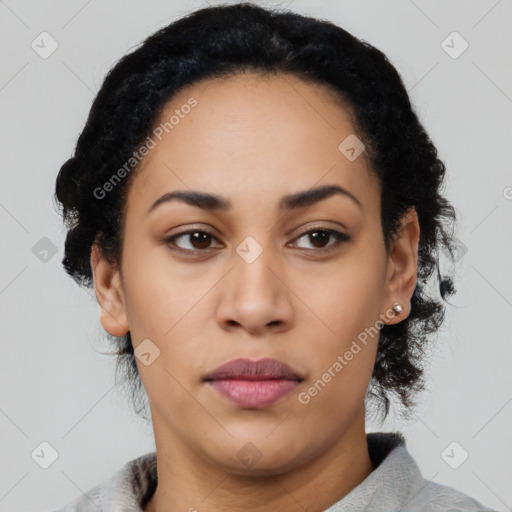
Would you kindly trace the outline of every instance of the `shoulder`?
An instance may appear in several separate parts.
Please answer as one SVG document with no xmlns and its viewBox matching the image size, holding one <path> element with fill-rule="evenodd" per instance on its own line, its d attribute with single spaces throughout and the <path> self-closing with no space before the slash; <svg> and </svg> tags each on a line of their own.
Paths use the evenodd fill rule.
<svg viewBox="0 0 512 512">
<path fill-rule="evenodd" d="M 360 487 L 366 493 L 370 493 L 369 506 L 363 510 L 375 512 L 382 510 L 383 502 L 387 510 L 406 512 L 495 512 L 468 495 L 450 487 L 425 479 L 421 473 L 418 466 L 406 447 L 405 440 L 399 433 L 376 433 L 367 435 L 370 455 L 376 467 L 374 471 Z"/>
<path fill-rule="evenodd" d="M 53 512 L 91 512 L 101 510 L 103 510 L 102 496 L 105 490 L 108 485 L 106 481 L 86 491 L 88 492 L 77 497 L 70 502 L 59 508 L 52 511 Z"/>
<path fill-rule="evenodd" d="M 497 512 L 485 506 L 473 498 L 451 487 L 428 481 L 423 479 L 422 484 L 424 486 L 419 489 L 415 488 L 408 497 L 409 501 L 405 505 L 404 512 Z"/>
<path fill-rule="evenodd" d="M 403 444 L 396 447 L 388 457 L 389 469 L 394 482 L 402 481 L 401 511 L 406 512 L 496 512 L 482 504 L 470 496 L 453 488 L 424 478 L 415 461 Z"/>
<path fill-rule="evenodd" d="M 99 512 L 111 512 L 120 510 L 134 512 L 142 511 L 141 504 L 148 493 L 152 493 L 156 484 L 156 452 L 151 452 L 129 461 L 119 469 L 107 480 L 97 485 L 64 506 L 52 512 Z"/>
</svg>

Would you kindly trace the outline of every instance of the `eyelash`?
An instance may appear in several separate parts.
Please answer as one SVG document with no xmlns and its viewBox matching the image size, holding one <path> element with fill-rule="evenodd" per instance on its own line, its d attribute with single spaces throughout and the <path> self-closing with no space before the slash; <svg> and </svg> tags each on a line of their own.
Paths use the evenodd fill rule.
<svg viewBox="0 0 512 512">
<path fill-rule="evenodd" d="M 327 248 L 313 249 L 302 249 L 308 251 L 319 252 L 325 254 L 337 249 L 343 242 L 347 242 L 351 240 L 350 236 L 344 233 L 328 228 L 315 227 L 299 234 L 294 240 L 298 240 L 307 235 L 314 233 L 327 233 L 333 236 L 336 240 L 336 242 Z M 167 244 L 176 246 L 175 240 L 181 237 L 197 233 L 205 234 L 212 237 L 216 240 L 216 236 L 208 230 L 202 229 L 194 229 L 178 233 L 162 240 Z M 209 248 L 203 250 L 199 249 L 194 250 L 184 249 L 177 247 L 176 251 L 189 254 L 196 252 L 207 252 L 213 250 Z"/>
</svg>

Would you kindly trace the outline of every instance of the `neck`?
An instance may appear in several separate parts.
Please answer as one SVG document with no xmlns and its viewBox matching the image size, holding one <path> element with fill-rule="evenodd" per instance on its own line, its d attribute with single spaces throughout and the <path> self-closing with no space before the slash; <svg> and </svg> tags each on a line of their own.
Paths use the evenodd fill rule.
<svg viewBox="0 0 512 512">
<path fill-rule="evenodd" d="M 206 462 L 195 453 L 182 445 L 164 447 L 160 439 L 155 435 L 157 456 L 158 480 L 157 489 L 143 512 L 185 511 L 190 512 L 215 512 L 225 510 L 236 512 L 250 510 L 256 512 L 275 510 L 286 512 L 320 511 L 328 508 L 341 499 L 364 480 L 373 470 L 367 446 L 363 414 L 352 427 L 326 451 L 307 463 L 291 471 L 275 475 L 259 476 L 240 475 Z"/>
</svg>

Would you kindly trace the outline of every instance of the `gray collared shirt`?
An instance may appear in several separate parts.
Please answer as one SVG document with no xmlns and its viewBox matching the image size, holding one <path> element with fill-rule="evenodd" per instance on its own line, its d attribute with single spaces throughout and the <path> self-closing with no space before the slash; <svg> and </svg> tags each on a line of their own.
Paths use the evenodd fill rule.
<svg viewBox="0 0 512 512">
<path fill-rule="evenodd" d="M 496 512 L 484 506 L 474 499 L 450 487 L 444 486 L 424 479 L 416 463 L 407 450 L 402 436 L 395 433 L 373 433 L 367 435 L 369 453 L 375 469 L 368 477 L 343 498 L 324 512 L 491 512 Z M 151 452 L 130 461 L 123 466 L 108 480 L 54 512 L 141 512 L 155 491 L 157 484 L 157 465 L 156 452 Z"/>
</svg>

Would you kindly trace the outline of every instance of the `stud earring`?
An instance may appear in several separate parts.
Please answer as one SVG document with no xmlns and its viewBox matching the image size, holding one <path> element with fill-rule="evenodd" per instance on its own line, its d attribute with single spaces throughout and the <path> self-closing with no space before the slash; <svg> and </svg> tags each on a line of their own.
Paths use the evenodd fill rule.
<svg viewBox="0 0 512 512">
<path fill-rule="evenodd" d="M 392 307 L 395 314 L 396 315 L 400 314 L 403 310 L 403 308 L 400 303 L 396 302 L 395 302 Z"/>
</svg>

